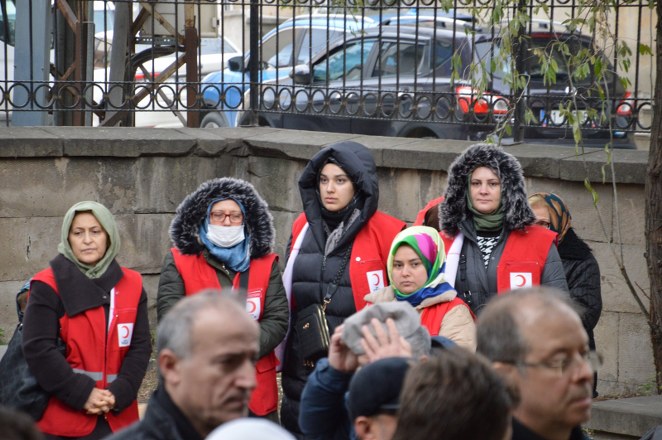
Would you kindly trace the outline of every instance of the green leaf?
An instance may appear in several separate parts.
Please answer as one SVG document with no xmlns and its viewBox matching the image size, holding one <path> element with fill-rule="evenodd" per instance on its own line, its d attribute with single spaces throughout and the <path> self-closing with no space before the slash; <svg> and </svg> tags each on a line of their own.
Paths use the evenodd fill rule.
<svg viewBox="0 0 662 440">
<path fill-rule="evenodd" d="M 592 186 L 590 181 L 587 176 L 584 180 L 584 185 L 587 190 L 588 190 L 592 197 L 594 207 L 595 206 L 597 206 L 599 201 L 599 196 L 598 194 Z"/>
<path fill-rule="evenodd" d="M 641 43 L 640 42 L 638 49 L 640 55 L 653 55 L 653 52 L 651 47 L 645 44 Z"/>
</svg>

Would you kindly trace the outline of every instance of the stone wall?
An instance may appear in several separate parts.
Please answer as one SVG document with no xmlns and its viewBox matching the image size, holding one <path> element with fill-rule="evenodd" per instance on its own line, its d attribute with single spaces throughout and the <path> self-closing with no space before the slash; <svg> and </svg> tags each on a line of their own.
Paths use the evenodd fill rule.
<svg viewBox="0 0 662 440">
<path fill-rule="evenodd" d="M 307 160 L 325 144 L 344 139 L 355 139 L 371 148 L 378 166 L 381 193 L 380 208 L 411 223 L 426 201 L 444 192 L 447 167 L 469 142 L 375 137 L 255 128 L 202 130 L 193 129 L 59 128 L 0 128 L 0 243 L 4 243 L 0 257 L 0 327 L 8 339 L 16 322 L 13 296 L 28 277 L 46 266 L 55 254 L 63 215 L 72 204 L 85 199 L 98 200 L 115 213 L 121 228 L 122 247 L 119 262 L 143 273 L 151 303 L 150 318 L 154 319 L 154 302 L 161 263 L 169 245 L 168 226 L 181 199 L 209 177 L 234 176 L 251 181 L 270 205 L 277 225 L 277 252 L 283 256 L 292 220 L 301 208 L 296 182 Z M 608 176 L 602 185 L 602 170 L 609 176 L 611 167 L 604 167 L 607 155 L 600 149 L 577 155 L 575 149 L 550 145 L 518 145 L 505 148 L 519 158 L 524 169 L 529 191 L 548 190 L 561 194 L 570 207 L 578 234 L 588 241 L 601 265 L 604 308 L 596 333 L 597 346 L 605 355 L 606 364 L 600 374 L 599 390 L 603 395 L 652 390 L 654 372 L 649 332 L 645 318 L 626 287 L 615 259 L 622 258 L 633 282 L 649 294 L 649 285 L 644 254 L 644 185 L 648 152 L 639 151 L 615 151 L 613 156 L 618 186 L 618 205 Z M 588 174 L 600 198 L 596 209 L 583 182 Z"/>
</svg>

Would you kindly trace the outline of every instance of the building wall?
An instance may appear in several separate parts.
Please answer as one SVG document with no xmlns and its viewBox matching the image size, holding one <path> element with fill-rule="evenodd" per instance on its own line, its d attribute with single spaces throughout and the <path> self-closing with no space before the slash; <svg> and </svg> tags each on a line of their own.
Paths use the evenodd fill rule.
<svg viewBox="0 0 662 440">
<path fill-rule="evenodd" d="M 55 257 L 63 214 L 73 204 L 82 200 L 96 200 L 106 205 L 118 218 L 122 241 L 119 262 L 143 273 L 150 302 L 150 319 L 155 322 L 154 306 L 161 263 L 169 247 L 168 227 L 179 202 L 202 182 L 213 177 L 234 176 L 250 181 L 268 202 L 276 221 L 277 251 L 284 258 L 291 223 L 301 208 L 296 182 L 307 160 L 325 144 L 351 138 L 373 149 L 380 181 L 380 208 L 411 223 L 420 207 L 444 191 L 449 164 L 471 143 L 460 141 L 392 138 L 254 128 L 206 130 L 195 129 L 59 128 L 0 128 L 0 243 L 4 243 L 0 256 L 0 326 L 7 341 L 16 322 L 14 296 L 24 281 Z M 599 391 L 604 395 L 650 390 L 655 375 L 647 320 L 628 291 L 616 261 L 621 258 L 633 283 L 649 294 L 649 279 L 646 271 L 644 229 L 644 184 L 647 160 L 646 151 L 615 151 L 613 155 L 617 186 L 617 204 L 609 175 L 603 185 L 601 172 L 607 159 L 603 150 L 594 150 L 578 156 L 574 148 L 534 145 L 505 147 L 522 162 L 529 191 L 547 190 L 559 193 L 569 205 L 576 230 L 594 250 L 601 267 L 604 309 L 596 331 L 597 348 L 605 354 L 605 367 L 600 373 Z M 588 175 L 599 197 L 597 207 L 582 183 Z"/>
</svg>

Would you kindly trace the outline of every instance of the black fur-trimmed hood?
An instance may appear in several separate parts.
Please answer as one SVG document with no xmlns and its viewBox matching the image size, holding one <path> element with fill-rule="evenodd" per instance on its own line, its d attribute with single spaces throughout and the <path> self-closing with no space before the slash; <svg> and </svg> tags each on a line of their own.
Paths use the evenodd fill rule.
<svg viewBox="0 0 662 440">
<path fill-rule="evenodd" d="M 169 231 L 172 242 L 183 254 L 197 254 L 205 250 L 204 245 L 198 240 L 199 228 L 206 216 L 209 204 L 214 200 L 231 198 L 243 205 L 245 212 L 245 222 L 250 239 L 250 258 L 258 258 L 271 252 L 275 241 L 275 233 L 272 216 L 265 201 L 261 198 L 251 184 L 241 179 L 224 177 L 206 181 L 184 199 L 178 207 Z"/>
<path fill-rule="evenodd" d="M 455 235 L 458 230 L 458 224 L 470 215 L 467 205 L 468 176 L 476 168 L 482 166 L 491 168 L 501 179 L 502 201 L 504 208 L 504 227 L 508 230 L 520 229 L 534 222 L 535 217 L 528 203 L 523 174 L 521 166 L 516 158 L 499 147 L 488 144 L 474 144 L 467 149 L 450 165 L 445 199 L 440 206 L 441 229 L 449 235 Z"/>
</svg>

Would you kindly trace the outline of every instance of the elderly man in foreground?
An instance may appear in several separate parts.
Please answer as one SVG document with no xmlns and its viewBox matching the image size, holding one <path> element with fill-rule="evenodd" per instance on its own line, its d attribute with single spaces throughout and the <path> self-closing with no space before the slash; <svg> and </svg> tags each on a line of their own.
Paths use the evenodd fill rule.
<svg viewBox="0 0 662 440">
<path fill-rule="evenodd" d="M 219 425 L 247 415 L 251 393 L 256 386 L 255 363 L 258 355 L 259 329 L 239 301 L 214 290 L 208 290 L 180 301 L 169 311 L 159 325 L 157 333 L 158 365 L 161 378 L 160 383 L 150 400 L 143 420 L 112 437 L 113 440 L 134 440 L 139 439 L 162 440 L 201 440 Z"/>
<path fill-rule="evenodd" d="M 514 412 L 512 439 L 517 440 L 578 440 L 587 438 L 579 426 L 590 419 L 593 373 L 600 364 L 600 360 L 596 353 L 589 350 L 588 337 L 573 303 L 567 294 L 552 288 L 539 287 L 514 291 L 501 296 L 490 302 L 479 316 L 477 324 L 477 351 L 492 361 L 495 369 L 519 390 L 521 400 Z"/>
</svg>

